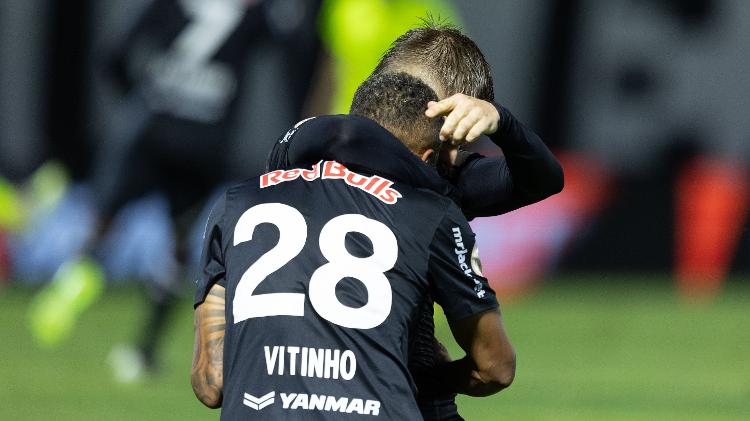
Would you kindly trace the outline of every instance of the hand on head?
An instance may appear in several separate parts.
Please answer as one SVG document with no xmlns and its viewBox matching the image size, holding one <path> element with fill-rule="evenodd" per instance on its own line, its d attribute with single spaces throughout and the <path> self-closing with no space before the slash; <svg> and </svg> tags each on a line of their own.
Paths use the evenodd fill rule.
<svg viewBox="0 0 750 421">
<path fill-rule="evenodd" d="M 430 118 L 446 117 L 440 132 L 440 140 L 449 141 L 454 145 L 458 145 L 468 142 L 473 142 L 483 134 L 491 134 L 497 132 L 500 116 L 496 108 L 492 103 L 459 93 L 438 102 L 430 101 L 424 115 Z"/>
</svg>

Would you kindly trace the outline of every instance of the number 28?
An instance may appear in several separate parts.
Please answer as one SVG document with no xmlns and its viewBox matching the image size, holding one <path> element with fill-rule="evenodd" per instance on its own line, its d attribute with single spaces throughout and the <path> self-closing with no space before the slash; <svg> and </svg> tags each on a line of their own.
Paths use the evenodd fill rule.
<svg viewBox="0 0 750 421">
<path fill-rule="evenodd" d="M 323 226 L 319 239 L 320 250 L 328 262 L 315 270 L 309 281 L 308 292 L 311 305 L 320 316 L 335 324 L 350 328 L 367 329 L 376 327 L 385 321 L 390 312 L 392 304 L 392 292 L 390 284 L 384 273 L 392 268 L 397 261 L 398 249 L 396 237 L 385 224 L 358 214 L 345 214 L 332 219 Z M 275 225 L 279 231 L 279 243 L 263 255 L 248 268 L 241 278 L 234 294 L 233 305 L 234 324 L 251 318 L 273 316 L 304 316 L 305 298 L 304 293 L 283 293 L 253 294 L 260 283 L 289 262 L 301 252 L 307 241 L 307 225 L 303 215 L 296 208 L 280 203 L 267 203 L 255 206 L 244 212 L 237 222 L 234 232 L 234 246 L 252 240 L 255 229 L 259 224 L 268 223 Z M 336 295 L 336 286 L 343 279 L 349 277 L 357 278 L 367 289 L 368 301 L 364 306 L 357 308 L 347 306 L 340 302 Z M 350 232 L 358 232 L 369 238 L 373 247 L 373 254 L 367 257 L 354 257 L 345 248 L 346 235 Z"/>
</svg>

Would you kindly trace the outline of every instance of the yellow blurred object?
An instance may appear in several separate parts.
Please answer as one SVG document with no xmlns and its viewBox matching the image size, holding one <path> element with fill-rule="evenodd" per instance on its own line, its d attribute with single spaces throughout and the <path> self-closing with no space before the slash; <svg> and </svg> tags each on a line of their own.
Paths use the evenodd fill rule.
<svg viewBox="0 0 750 421">
<path fill-rule="evenodd" d="M 15 230 L 19 229 L 23 221 L 23 215 L 21 201 L 17 192 L 13 185 L 8 181 L 0 177 L 0 229 Z"/>
<path fill-rule="evenodd" d="M 28 187 L 30 198 L 30 202 L 33 206 L 35 211 L 50 209 L 62 198 L 69 184 L 69 177 L 63 165 L 56 161 L 48 161 L 37 169 L 30 178 L 28 182 Z"/>
<path fill-rule="evenodd" d="M 448 1 L 442 0 L 327 0 L 323 3 L 321 15 L 321 30 L 323 41 L 335 59 L 336 85 L 331 113 L 347 113 L 356 88 L 371 74 L 382 55 L 394 40 L 408 30 L 422 25 L 421 19 L 431 16 L 437 20 L 460 26 L 458 16 Z"/>
<path fill-rule="evenodd" d="M 83 257 L 69 261 L 62 266 L 55 275 L 51 283 L 42 290 L 34 297 L 29 310 L 29 322 L 32 335 L 40 346 L 50 348 L 57 345 L 70 335 L 79 316 L 92 305 L 102 293 L 104 286 L 104 275 L 99 265 L 89 258 Z"/>
<path fill-rule="evenodd" d="M 41 166 L 23 183 L 19 186 L 15 186 L 0 176 L 0 229 L 11 231 L 20 231 L 33 215 L 51 209 L 63 196 L 69 184 L 69 179 L 65 170 L 61 164 L 55 161 L 49 161 Z"/>
</svg>

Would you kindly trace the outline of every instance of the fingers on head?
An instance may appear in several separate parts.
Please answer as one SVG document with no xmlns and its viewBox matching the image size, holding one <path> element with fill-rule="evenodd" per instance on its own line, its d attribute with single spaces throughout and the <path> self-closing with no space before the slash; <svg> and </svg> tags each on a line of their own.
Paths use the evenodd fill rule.
<svg viewBox="0 0 750 421">
<path fill-rule="evenodd" d="M 432 108 L 434 108 L 438 115 L 444 115 L 456 109 L 459 104 L 454 97 L 450 97 L 441 101 L 435 102 Z"/>
<path fill-rule="evenodd" d="M 454 134 L 457 139 L 465 139 L 471 133 L 479 132 L 480 135 L 485 130 L 487 122 L 486 122 L 484 114 L 481 109 L 475 108 L 470 111 L 461 121 Z M 478 137 L 477 134 L 474 138 Z"/>
<path fill-rule="evenodd" d="M 456 140 L 463 140 L 470 131 L 481 121 L 482 117 L 481 110 L 475 109 L 470 112 L 464 116 L 458 124 L 453 134 L 453 138 Z"/>
<path fill-rule="evenodd" d="M 427 110 L 426 108 L 425 113 L 428 117 L 432 118 L 438 116 L 438 103 L 434 101 L 429 101 L 427 105 Z"/>
<path fill-rule="evenodd" d="M 468 142 L 472 142 L 479 138 L 484 132 L 483 127 L 482 125 L 478 124 L 472 127 L 472 128 L 466 136 L 466 141 Z"/>
<path fill-rule="evenodd" d="M 442 127 L 440 132 L 441 138 L 449 138 L 453 136 L 454 132 L 461 121 L 467 115 L 468 111 L 465 107 L 458 107 L 451 112 L 447 117 Z"/>
</svg>

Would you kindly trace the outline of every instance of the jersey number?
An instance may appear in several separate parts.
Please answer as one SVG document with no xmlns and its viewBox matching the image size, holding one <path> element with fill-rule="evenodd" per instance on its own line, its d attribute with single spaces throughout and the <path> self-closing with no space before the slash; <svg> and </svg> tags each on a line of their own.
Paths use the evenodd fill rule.
<svg viewBox="0 0 750 421">
<path fill-rule="evenodd" d="M 319 239 L 320 250 L 328 262 L 314 271 L 309 281 L 308 292 L 311 305 L 321 317 L 335 324 L 349 328 L 368 329 L 380 325 L 389 315 L 392 304 L 392 292 L 390 284 L 384 273 L 394 267 L 397 260 L 398 250 L 396 237 L 385 224 L 358 214 L 345 214 L 332 219 L 322 227 Z M 279 243 L 262 256 L 246 270 L 239 282 L 233 300 L 234 323 L 256 317 L 277 316 L 304 316 L 304 293 L 274 293 L 253 295 L 254 291 L 264 279 L 285 265 L 301 252 L 307 241 L 307 225 L 303 216 L 296 208 L 279 203 L 267 203 L 252 207 L 241 215 L 234 232 L 234 246 L 252 240 L 255 228 L 260 224 L 271 223 L 279 229 Z M 364 306 L 355 308 L 344 305 L 336 297 L 336 286 L 343 278 L 357 278 L 367 288 L 368 300 Z M 369 238 L 373 247 L 373 254 L 367 257 L 353 257 L 345 247 L 346 234 L 350 232 L 358 232 Z"/>
</svg>

